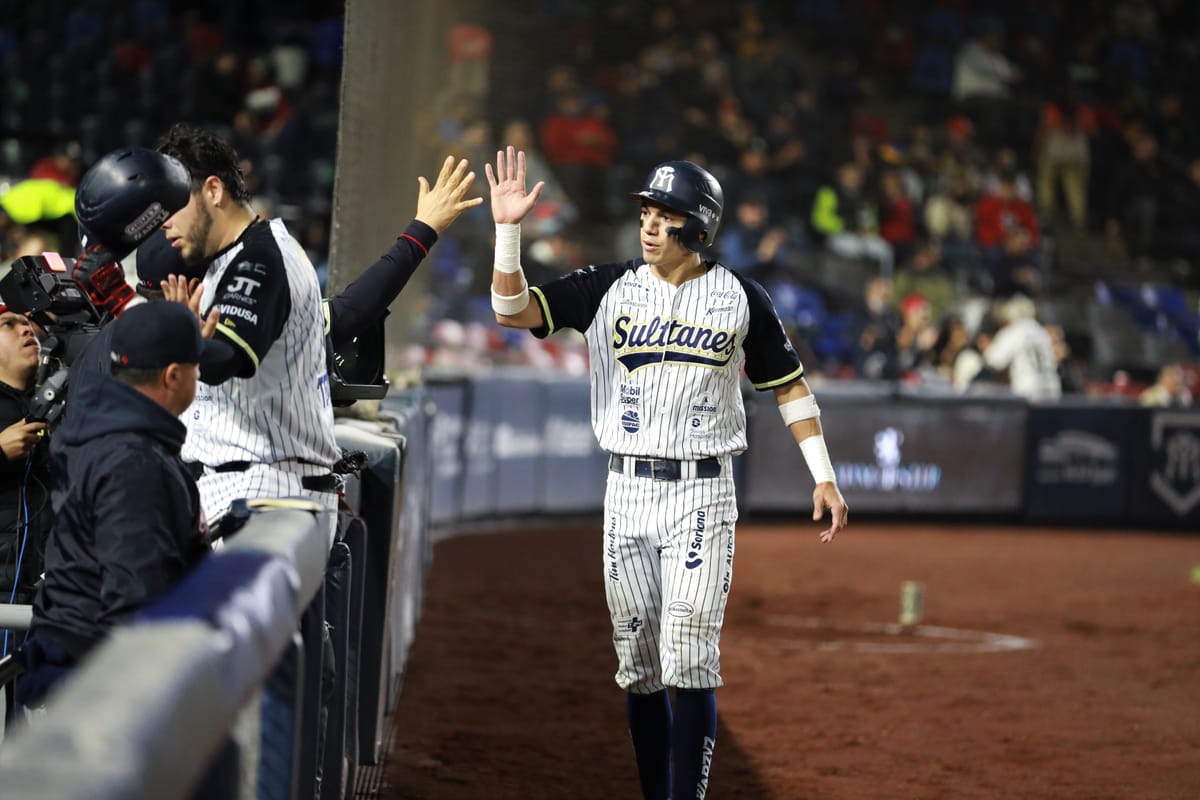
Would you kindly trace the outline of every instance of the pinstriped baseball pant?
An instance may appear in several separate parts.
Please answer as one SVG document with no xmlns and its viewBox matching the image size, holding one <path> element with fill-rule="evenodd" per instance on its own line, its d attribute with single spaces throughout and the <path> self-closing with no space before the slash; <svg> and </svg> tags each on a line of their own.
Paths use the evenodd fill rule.
<svg viewBox="0 0 1200 800">
<path fill-rule="evenodd" d="M 251 499 L 288 497 L 310 499 L 333 512 L 327 516 L 329 546 L 332 547 L 336 530 L 338 506 L 338 494 L 334 492 L 311 491 L 303 488 L 301 475 L 266 464 L 253 464 L 242 472 L 208 472 L 197 481 L 204 513 L 210 525 L 214 525 L 228 510 L 232 501 L 241 498 Z"/>
<path fill-rule="evenodd" d="M 724 459 L 720 477 L 658 481 L 609 472 L 605 495 L 604 578 L 618 664 L 616 683 L 631 693 L 650 694 L 668 686 L 693 690 L 721 687 L 719 642 L 732 576 L 737 506 L 728 457 Z"/>
</svg>

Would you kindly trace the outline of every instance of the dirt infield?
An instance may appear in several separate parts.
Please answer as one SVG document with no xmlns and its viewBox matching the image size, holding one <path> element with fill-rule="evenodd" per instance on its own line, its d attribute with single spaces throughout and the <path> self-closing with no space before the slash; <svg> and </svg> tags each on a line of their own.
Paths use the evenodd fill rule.
<svg viewBox="0 0 1200 800">
<path fill-rule="evenodd" d="M 744 525 L 738 529 L 735 577 L 721 651 L 726 687 L 717 693 L 721 720 L 709 798 L 845 799 L 910 798 L 1200 798 L 1200 586 L 1189 582 L 1190 569 L 1200 562 L 1200 537 L 856 522 L 834 545 L 819 545 L 810 522 L 797 527 Z M 587 528 L 462 536 L 437 544 L 423 614 L 396 716 L 396 749 L 390 756 L 388 798 L 637 798 L 638 791 L 604 605 L 598 523 Z M 901 582 L 925 583 L 924 627 L 896 632 Z"/>
</svg>

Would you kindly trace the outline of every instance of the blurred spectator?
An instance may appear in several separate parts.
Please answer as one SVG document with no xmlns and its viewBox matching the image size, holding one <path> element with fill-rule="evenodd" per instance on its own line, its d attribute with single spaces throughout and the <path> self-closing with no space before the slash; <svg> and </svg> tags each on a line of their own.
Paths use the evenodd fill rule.
<svg viewBox="0 0 1200 800">
<path fill-rule="evenodd" d="M 998 21 L 988 19 L 979 35 L 969 40 L 960 48 L 955 58 L 952 95 L 982 127 L 985 138 L 991 141 L 1007 141 L 1006 120 L 1009 110 L 1008 99 L 1011 95 L 1011 86 L 1021 79 L 1020 69 L 1003 53 L 1003 29 Z"/>
<path fill-rule="evenodd" d="M 1018 197 L 1013 174 L 1006 172 L 999 175 L 996 190 L 981 197 L 976 206 L 975 239 L 982 257 L 992 276 L 995 296 L 1003 297 L 1016 291 L 1037 294 L 1041 283 L 1039 246 L 1041 240 L 1039 224 L 1032 206 Z"/>
<path fill-rule="evenodd" d="M 967 183 L 960 177 L 953 177 L 945 186 L 934 191 L 926 201 L 923 214 L 925 227 L 931 237 L 939 243 L 947 244 L 966 243 L 973 240 L 973 195 Z"/>
<path fill-rule="evenodd" d="M 610 167 L 618 142 L 614 131 L 608 124 L 605 111 L 600 107 L 587 108 L 582 91 L 568 91 L 558 97 L 555 108 L 542 120 L 539 130 L 539 141 L 546 157 L 565 187 L 569 196 L 579 205 L 583 218 L 593 221 L 606 219 L 606 170 Z"/>
<path fill-rule="evenodd" d="M 1003 40 L 1003 29 L 996 21 L 988 21 L 979 35 L 967 41 L 956 54 L 952 94 L 956 100 L 965 101 L 978 98 L 991 99 L 1006 98 L 1011 94 L 1011 85 L 1021 78 L 1017 67 L 1007 58 L 1002 50 Z"/>
<path fill-rule="evenodd" d="M 786 276 L 786 268 L 790 252 L 794 247 L 791 236 L 785 227 L 771 224 L 770 213 L 767 198 L 760 193 L 752 192 L 741 197 L 734 205 L 733 219 L 722 230 L 718 245 L 721 255 L 721 263 L 743 275 L 750 276 L 761 282 Z"/>
<path fill-rule="evenodd" d="M 1151 253 L 1162 230 L 1164 206 L 1166 201 L 1166 171 L 1159 158 L 1158 142 L 1152 134 L 1144 130 L 1136 130 L 1132 135 L 1131 152 L 1133 159 L 1117 172 L 1111 185 L 1106 231 L 1110 239 L 1119 239 L 1126 251 L 1133 255 L 1147 255 Z"/>
<path fill-rule="evenodd" d="M 994 192 L 1000 181 L 1000 176 L 1004 174 L 1012 175 L 1016 196 L 1023 201 L 1031 203 L 1035 200 L 1033 185 L 1028 176 L 1022 169 L 1016 152 L 1011 147 L 1001 146 L 993 151 L 988 170 L 984 178 L 982 190 L 986 192 Z"/>
<path fill-rule="evenodd" d="M 936 191 L 945 191 L 954 185 L 961 185 L 966 193 L 973 197 L 983 189 L 984 172 L 988 162 L 984 152 L 976 138 L 976 128 L 969 118 L 960 114 L 952 116 L 945 122 L 945 144 L 937 158 L 936 165 L 937 182 Z"/>
<path fill-rule="evenodd" d="M 874 277 L 865 284 L 862 305 L 851 314 L 848 327 L 853 337 L 852 360 L 855 376 L 870 380 L 896 380 L 899 376 L 899 363 L 896 345 L 896 333 L 900 326 L 900 320 L 892 306 L 893 290 L 891 278 Z"/>
<path fill-rule="evenodd" d="M 913 293 L 905 296 L 900 305 L 902 321 L 900 329 L 896 332 L 896 344 L 898 364 L 902 376 L 933 364 L 935 360 L 934 348 L 937 342 L 939 333 L 938 328 L 933 324 L 929 302 L 921 295 Z"/>
<path fill-rule="evenodd" d="M 35 180 L 45 179 L 54 181 L 66 187 L 77 187 L 82 170 L 78 159 L 64 148 L 55 151 L 35 161 L 29 170 L 28 177 Z"/>
<path fill-rule="evenodd" d="M 996 334 L 998 326 L 993 316 L 989 313 L 984 318 L 975 334 L 971 338 L 969 344 L 961 348 L 955 356 L 952 366 L 952 382 L 955 389 L 960 392 L 968 392 L 974 384 L 995 382 L 995 376 L 984 360 L 983 353 L 987 351 Z"/>
<path fill-rule="evenodd" d="M 983 353 L 985 364 L 998 374 L 1006 373 L 1011 391 L 1031 401 L 1057 400 L 1062 394 L 1062 385 L 1058 370 L 1058 361 L 1051 336 L 1036 318 L 1035 304 L 1027 297 L 1018 295 L 1000 304 L 995 313 L 1001 327 Z"/>
<path fill-rule="evenodd" d="M 75 188 L 50 178 L 29 178 L 16 182 L 6 191 L 0 186 L 0 233 L 3 237 L 0 258 L 11 258 L 14 251 L 22 248 L 22 242 L 28 237 L 41 232 L 53 237 L 62 245 L 71 244 L 64 254 L 73 256 L 77 251 L 77 225 L 74 215 Z"/>
<path fill-rule="evenodd" d="M 288 94 L 275 78 L 273 66 L 265 56 L 248 59 L 246 66 L 246 89 L 243 106 L 253 115 L 257 132 L 269 146 L 274 144 L 283 134 L 294 113 L 293 104 Z"/>
<path fill-rule="evenodd" d="M 541 181 L 544 185 L 537 206 L 523 221 L 523 233 L 534 239 L 557 232 L 577 221 L 579 217 L 578 210 L 538 147 L 530 124 L 525 119 L 511 119 L 504 126 L 500 141 L 525 153 L 527 185 L 532 187 Z M 489 154 L 489 163 L 495 155 Z"/>
<path fill-rule="evenodd" d="M 849 160 L 838 168 L 834 185 L 821 187 L 815 198 L 810 218 L 813 230 L 824 242 L 827 249 L 845 258 L 858 259 L 866 258 L 876 262 L 882 275 L 891 277 L 893 254 L 890 244 L 878 234 L 878 214 L 874 205 L 862 190 L 863 175 L 859 166 Z"/>
<path fill-rule="evenodd" d="M 446 50 L 449 63 L 448 84 L 447 89 L 453 93 L 478 98 L 486 97 L 490 79 L 490 61 L 493 47 L 492 34 L 487 28 L 479 24 L 460 20 L 451 26 L 446 33 Z"/>
<path fill-rule="evenodd" d="M 1180 363 L 1170 363 L 1165 365 L 1160 369 L 1155 383 L 1143 390 L 1139 396 L 1139 402 L 1142 406 L 1165 407 L 1188 407 L 1192 405 L 1193 399 L 1185 381 L 1183 368 Z"/>
<path fill-rule="evenodd" d="M 1153 129 L 1164 150 L 1188 158 L 1200 155 L 1200 129 L 1194 115 L 1186 108 L 1183 94 L 1177 90 L 1168 90 L 1160 97 L 1157 104 L 1157 116 L 1153 123 Z"/>
<path fill-rule="evenodd" d="M 198 68 L 196 83 L 204 89 L 195 93 L 194 104 L 194 113 L 197 119 L 220 124 L 230 124 L 236 112 L 244 108 L 246 85 L 241 56 L 232 49 L 223 49 L 206 58 Z"/>
<path fill-rule="evenodd" d="M 1112 32 L 1118 37 L 1152 43 L 1158 38 L 1157 24 L 1158 24 L 1157 12 L 1150 0 L 1122 0 L 1111 7 Z"/>
<path fill-rule="evenodd" d="M 1063 395 L 1086 393 L 1086 378 L 1083 370 L 1077 359 L 1073 358 L 1073 353 L 1062 326 L 1055 324 L 1045 324 L 1045 328 L 1051 339 L 1053 347 Z"/>
<path fill-rule="evenodd" d="M 960 355 L 972 345 L 972 339 L 961 316 L 952 314 L 942 318 L 937 339 L 933 347 L 933 364 L 938 375 L 948 383 L 953 383 L 955 365 Z"/>
<path fill-rule="evenodd" d="M 897 169 L 886 169 L 881 173 L 879 190 L 881 211 L 880 234 L 891 246 L 896 261 L 903 262 L 912 254 L 917 241 L 918 232 L 915 206 L 905 190 Z"/>
<path fill-rule="evenodd" d="M 1065 201 L 1068 219 L 1075 230 L 1082 231 L 1087 223 L 1087 189 L 1091 157 L 1090 137 L 1096 132 L 1096 117 L 1090 108 L 1080 105 L 1073 96 L 1068 95 L 1056 101 L 1047 102 L 1043 106 L 1040 124 L 1035 135 L 1037 187 L 1037 204 L 1041 213 L 1052 220 L 1057 216 L 1059 189 Z"/>
<path fill-rule="evenodd" d="M 920 295 L 929 303 L 932 320 L 941 320 L 954 303 L 957 293 L 954 281 L 944 268 L 940 248 L 935 242 L 923 242 L 913 252 L 909 261 L 897 268 L 894 280 L 896 296 L 905 297 L 914 294 Z"/>
<path fill-rule="evenodd" d="M 563 232 L 559 230 L 548 233 L 529 245 L 523 262 L 526 266 L 525 271 L 530 280 L 544 282 L 563 275 L 582 265 L 584 257 L 579 244 Z"/>
</svg>

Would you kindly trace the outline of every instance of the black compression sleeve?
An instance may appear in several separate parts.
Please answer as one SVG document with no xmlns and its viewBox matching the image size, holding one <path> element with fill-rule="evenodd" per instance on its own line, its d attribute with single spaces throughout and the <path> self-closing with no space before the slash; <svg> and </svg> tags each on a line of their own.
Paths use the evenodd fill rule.
<svg viewBox="0 0 1200 800">
<path fill-rule="evenodd" d="M 222 361 L 206 365 L 201 367 L 199 378 L 202 382 L 211 385 L 218 385 L 234 377 L 240 376 L 245 377 L 254 373 L 254 366 L 247 355 L 239 348 L 233 347 L 230 357 Z"/>
<path fill-rule="evenodd" d="M 385 314 L 389 305 L 397 297 L 438 238 L 434 230 L 422 222 L 413 220 L 390 249 L 339 294 L 328 300 L 331 340 L 336 346 L 352 339 Z"/>
</svg>

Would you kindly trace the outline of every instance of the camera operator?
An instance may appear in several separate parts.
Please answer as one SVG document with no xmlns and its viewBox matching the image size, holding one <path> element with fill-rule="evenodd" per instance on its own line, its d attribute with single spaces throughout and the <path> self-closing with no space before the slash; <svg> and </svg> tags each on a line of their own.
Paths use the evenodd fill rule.
<svg viewBox="0 0 1200 800">
<path fill-rule="evenodd" d="M 40 348 L 31 323 L 27 318 L 0 304 L 0 602 L 26 604 L 32 601 L 33 586 L 42 572 L 42 557 L 51 514 L 49 506 L 49 471 L 44 442 L 45 422 L 27 420 L 34 377 L 39 364 Z M 12 644 L 5 633 L 4 652 L 11 650 Z"/>
<path fill-rule="evenodd" d="M 111 325 L 112 376 L 92 371 L 80 374 L 73 399 L 78 404 L 56 433 L 50 449 L 61 487 L 55 497 L 56 515 L 47 545 L 45 577 L 36 594 L 29 636 L 21 652 L 26 671 L 17 681 L 16 699 L 25 706 L 34 705 L 119 622 L 176 583 L 209 552 L 209 537 L 195 480 L 179 456 L 187 430 L 178 418 L 194 400 L 200 368 L 231 357 L 229 345 L 203 337 L 192 311 L 177 303 L 148 303 L 129 309 Z"/>
</svg>

